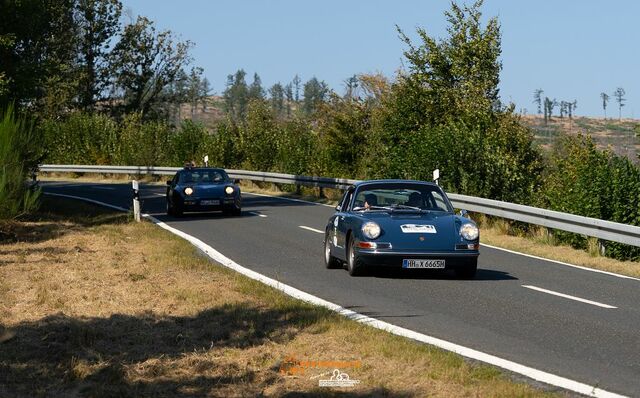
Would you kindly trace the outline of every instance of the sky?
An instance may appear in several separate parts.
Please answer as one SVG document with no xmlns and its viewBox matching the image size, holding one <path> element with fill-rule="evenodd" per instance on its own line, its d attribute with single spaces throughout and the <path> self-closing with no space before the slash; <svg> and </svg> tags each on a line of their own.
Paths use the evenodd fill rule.
<svg viewBox="0 0 640 398">
<path fill-rule="evenodd" d="M 143 15 L 155 21 L 159 29 L 169 29 L 181 39 L 193 41 L 193 65 L 203 67 L 215 94 L 221 94 L 228 76 L 242 67 L 251 76 L 257 71 L 265 88 L 277 82 L 287 84 L 297 74 L 305 81 L 315 76 L 340 93 L 344 93 L 344 80 L 355 74 L 380 72 L 391 78 L 403 64 L 404 45 L 397 36 L 396 25 L 414 39 L 416 27 L 423 27 L 432 37 L 445 37 L 447 25 L 443 12 L 450 7 L 450 2 L 442 0 L 308 0 L 123 0 L 126 23 L 132 16 Z M 617 115 L 618 110 L 612 94 L 617 87 L 625 88 L 627 101 L 622 111 L 622 117 L 640 118 L 640 0 L 485 0 L 482 10 L 484 19 L 495 16 L 501 24 L 502 42 L 500 95 L 504 103 L 514 102 L 518 111 L 537 112 L 532 96 L 535 89 L 544 89 L 543 96 L 568 101 L 577 100 L 576 115 L 603 116 L 600 92 L 606 92 L 612 97 L 606 111 L 608 116 Z"/>
</svg>

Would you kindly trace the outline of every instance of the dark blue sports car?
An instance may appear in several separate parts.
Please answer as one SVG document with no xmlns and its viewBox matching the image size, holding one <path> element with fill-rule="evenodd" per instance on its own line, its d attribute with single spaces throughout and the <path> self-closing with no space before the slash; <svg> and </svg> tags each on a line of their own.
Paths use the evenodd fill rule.
<svg viewBox="0 0 640 398">
<path fill-rule="evenodd" d="M 325 229 L 324 249 L 324 260 L 327 268 L 341 267 L 344 262 L 350 275 L 359 275 L 369 266 L 386 266 L 410 269 L 453 269 L 460 278 L 473 278 L 476 274 L 479 251 L 479 230 L 475 223 L 463 212 L 457 215 L 444 191 L 435 183 L 401 180 L 377 180 L 357 183 L 346 191 Z"/>
<path fill-rule="evenodd" d="M 186 167 L 176 173 L 171 181 L 167 182 L 166 202 L 168 215 L 182 216 L 184 212 L 200 212 L 221 211 L 226 214 L 235 215 L 241 215 L 241 193 L 237 181 L 232 181 L 223 169 L 213 168 Z"/>
</svg>

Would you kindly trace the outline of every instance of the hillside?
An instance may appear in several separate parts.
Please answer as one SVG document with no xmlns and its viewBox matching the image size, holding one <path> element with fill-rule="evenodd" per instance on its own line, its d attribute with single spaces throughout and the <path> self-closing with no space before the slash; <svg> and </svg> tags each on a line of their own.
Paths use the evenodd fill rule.
<svg viewBox="0 0 640 398">
<path fill-rule="evenodd" d="M 543 149 L 550 149 L 556 139 L 562 134 L 590 134 L 598 146 L 603 149 L 609 148 L 619 155 L 626 156 L 635 162 L 640 162 L 640 120 L 634 119 L 610 119 L 583 117 L 576 117 L 572 119 L 555 117 L 545 125 L 543 117 L 538 115 L 523 115 L 522 119 L 523 123 L 534 130 L 536 140 Z"/>
</svg>

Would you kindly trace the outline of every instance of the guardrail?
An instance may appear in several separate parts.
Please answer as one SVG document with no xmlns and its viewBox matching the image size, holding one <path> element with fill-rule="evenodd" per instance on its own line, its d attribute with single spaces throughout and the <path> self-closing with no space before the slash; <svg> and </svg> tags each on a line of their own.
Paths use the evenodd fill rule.
<svg viewBox="0 0 640 398">
<path fill-rule="evenodd" d="M 466 210 L 509 219 L 589 236 L 601 239 L 640 247 L 640 227 L 539 208 L 458 194 L 448 194 L 454 206 Z M 360 180 L 344 179 L 241 170 L 226 169 L 229 176 L 233 178 L 276 183 L 292 184 L 325 188 L 344 189 Z M 114 174 L 149 175 L 173 175 L 182 168 L 174 167 L 114 166 L 67 165 L 42 165 L 39 169 L 43 172 L 60 172 Z"/>
</svg>

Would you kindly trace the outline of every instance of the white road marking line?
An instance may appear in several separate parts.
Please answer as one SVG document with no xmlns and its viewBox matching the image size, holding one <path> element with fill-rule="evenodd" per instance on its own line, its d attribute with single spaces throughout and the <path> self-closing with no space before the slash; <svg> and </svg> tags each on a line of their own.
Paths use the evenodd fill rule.
<svg viewBox="0 0 640 398">
<path fill-rule="evenodd" d="M 259 212 L 255 211 L 251 211 L 247 213 L 249 213 L 263 218 L 267 218 L 267 215 L 262 214 Z"/>
<path fill-rule="evenodd" d="M 474 359 L 520 374 L 535 380 L 592 397 L 613 398 L 622 398 L 626 396 L 607 391 L 597 387 L 546 372 L 473 349 L 420 333 L 363 315 L 297 289 L 244 267 L 236 263 L 200 240 L 166 224 L 148 214 L 142 215 L 160 227 L 188 241 L 215 261 L 224 266 L 285 293 L 290 296 L 331 310 L 350 319 L 390 333 L 408 338 Z M 101 202 L 77 196 L 44 193 L 55 196 L 61 196 L 89 202 L 124 211 L 129 210 Z"/>
<path fill-rule="evenodd" d="M 601 303 L 594 301 L 581 298 L 561 293 L 545 289 L 530 285 L 520 285 L 523 287 L 556 296 L 581 302 L 604 308 L 611 309 L 616 309 L 617 307 L 606 304 Z"/>
<path fill-rule="evenodd" d="M 299 228 L 300 228 L 314 232 L 321 234 L 324 234 L 324 232 L 320 230 L 313 228 L 305 226 L 299 226 Z"/>
<path fill-rule="evenodd" d="M 640 281 L 640 278 L 637 278 L 625 275 L 620 274 L 587 267 L 568 263 L 556 260 L 546 258 L 524 253 L 503 248 L 487 244 L 481 243 L 481 246 L 489 247 L 490 248 L 503 251 L 514 254 L 536 259 L 554 263 L 571 267 L 587 271 L 599 273 L 608 275 L 624 279 L 628 279 L 638 281 Z"/>
<path fill-rule="evenodd" d="M 94 200 L 87 198 L 69 195 L 63 194 L 52 193 L 48 192 L 43 192 L 44 195 L 68 198 L 80 200 L 91 203 L 99 205 L 117 210 L 124 212 L 128 212 L 130 210 L 125 208 L 105 203 L 100 201 Z"/>
</svg>

